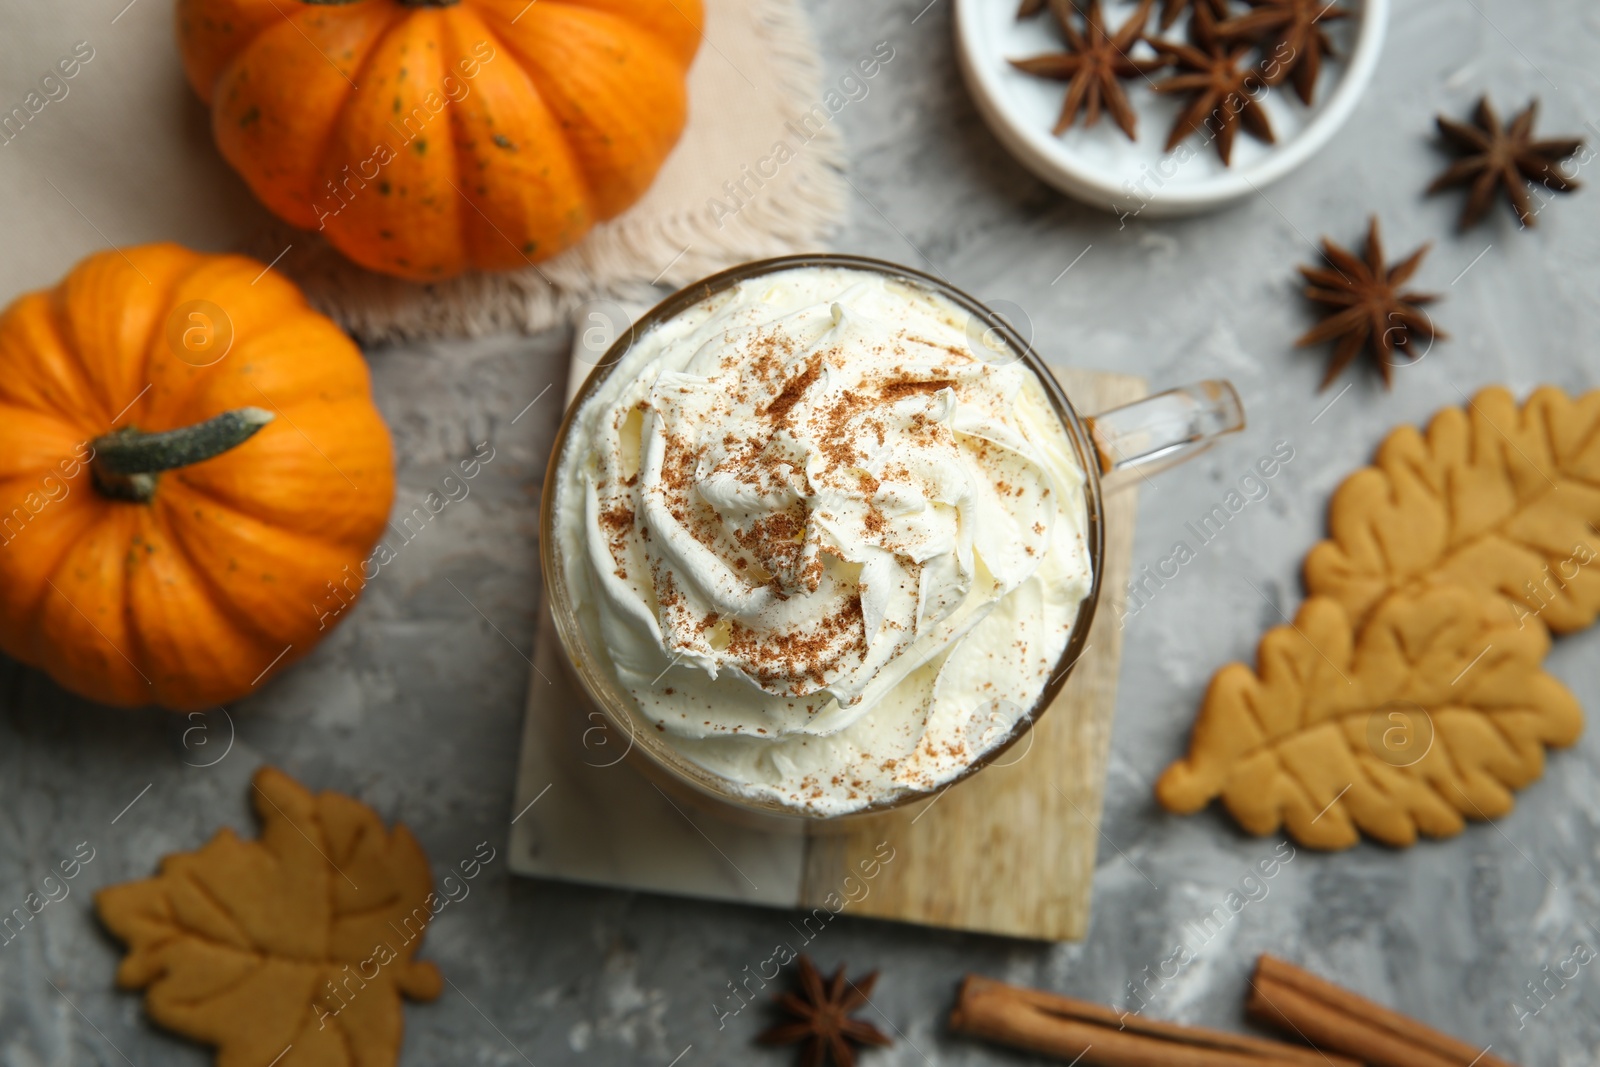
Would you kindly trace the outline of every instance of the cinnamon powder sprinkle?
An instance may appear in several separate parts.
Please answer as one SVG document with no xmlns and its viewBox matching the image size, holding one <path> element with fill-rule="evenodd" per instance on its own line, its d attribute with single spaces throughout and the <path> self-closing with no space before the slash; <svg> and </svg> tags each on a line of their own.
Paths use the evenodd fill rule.
<svg viewBox="0 0 1600 1067">
<path fill-rule="evenodd" d="M 860 596 L 853 595 L 811 632 L 758 632 L 736 621 L 731 622 L 729 651 L 746 662 L 763 664 L 756 672 L 757 680 L 767 687 L 786 678 L 792 680 L 789 688 L 792 695 L 799 696 L 824 685 L 852 653 L 863 654 L 867 646 Z"/>
<path fill-rule="evenodd" d="M 923 380 L 901 379 L 884 384 L 879 390 L 879 396 L 886 400 L 895 401 L 911 395 L 937 392 L 946 388 L 955 388 L 957 383 L 948 379 Z"/>
<path fill-rule="evenodd" d="M 784 421 L 790 412 L 806 392 L 820 377 L 822 366 L 820 360 L 815 359 L 808 363 L 803 372 L 790 381 L 772 402 L 760 414 L 764 417 L 780 423 Z"/>
</svg>

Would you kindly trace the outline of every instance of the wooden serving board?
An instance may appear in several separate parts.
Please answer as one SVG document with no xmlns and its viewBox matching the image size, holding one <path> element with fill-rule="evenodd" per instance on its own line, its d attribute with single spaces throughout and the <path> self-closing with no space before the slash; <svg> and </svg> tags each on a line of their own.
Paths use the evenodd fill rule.
<svg viewBox="0 0 1600 1067">
<path fill-rule="evenodd" d="M 510 839 L 510 867 L 528 876 L 784 908 L 817 909 L 985 933 L 1048 941 L 1081 939 L 1086 931 L 1121 650 L 1120 617 L 1129 573 L 1137 494 L 1130 486 L 1105 498 L 1106 546 L 1100 606 L 1086 650 L 1058 699 L 1030 733 L 995 764 L 927 802 L 810 836 L 735 825 L 662 792 L 621 757 L 626 739 L 611 738 L 569 674 L 543 605 L 536 639 Z M 1103 411 L 1146 395 L 1142 378 L 1061 368 L 1056 375 L 1082 412 Z M 575 363 L 569 399 L 589 368 Z"/>
</svg>

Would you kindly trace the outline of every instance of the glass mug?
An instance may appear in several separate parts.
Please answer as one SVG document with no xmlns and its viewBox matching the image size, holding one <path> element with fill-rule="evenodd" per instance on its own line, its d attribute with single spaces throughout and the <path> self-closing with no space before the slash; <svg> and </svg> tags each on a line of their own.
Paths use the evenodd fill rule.
<svg viewBox="0 0 1600 1067">
<path fill-rule="evenodd" d="M 656 306 L 618 335 L 567 408 L 552 450 L 541 503 L 541 563 L 547 600 L 566 665 L 609 728 L 626 740 L 627 760 L 658 786 L 706 811 L 749 825 L 798 825 L 806 831 L 926 800 L 985 767 L 1022 738 L 1058 695 L 1084 649 L 1099 600 L 1104 559 L 1103 492 L 1129 478 L 1146 476 L 1194 456 L 1221 436 L 1244 428 L 1244 413 L 1235 389 L 1227 381 L 1211 380 L 1164 392 L 1093 416 L 1080 415 L 1042 358 L 1001 314 L 944 281 L 915 270 L 879 260 L 846 255 L 818 254 L 775 258 L 741 265 L 687 286 Z M 579 616 L 566 577 L 562 548 L 556 529 L 556 492 L 574 418 L 639 337 L 724 290 L 762 275 L 809 267 L 869 272 L 935 294 L 971 315 L 967 335 L 987 351 L 981 358 L 1023 362 L 1039 382 L 1062 424 L 1085 476 L 1083 492 L 1092 585 L 1078 607 L 1069 639 L 1041 694 L 1010 730 L 953 777 L 922 790 L 909 789 L 845 814 L 824 814 L 749 795 L 679 752 L 635 713 L 633 700 L 620 686 Z"/>
</svg>

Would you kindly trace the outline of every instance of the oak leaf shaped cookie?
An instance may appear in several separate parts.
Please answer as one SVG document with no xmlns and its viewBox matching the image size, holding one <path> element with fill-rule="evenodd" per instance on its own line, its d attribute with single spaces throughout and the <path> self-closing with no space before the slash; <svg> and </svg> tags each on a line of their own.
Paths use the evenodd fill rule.
<svg viewBox="0 0 1600 1067">
<path fill-rule="evenodd" d="M 1337 489 L 1330 507 L 1330 539 L 1318 544 L 1307 557 L 1303 571 L 1309 594 L 1335 598 L 1359 623 L 1389 591 L 1450 582 L 1508 599 L 1503 609 L 1519 621 L 1534 616 L 1559 633 L 1590 626 L 1600 606 L 1600 448 L 1600 390 L 1573 399 L 1557 388 L 1540 388 L 1520 408 L 1508 391 L 1497 387 L 1483 390 L 1464 408 L 1445 408 L 1434 417 L 1424 434 L 1409 426 L 1394 430 L 1381 445 L 1374 465 L 1356 472 Z"/>
<path fill-rule="evenodd" d="M 1170 811 L 1190 814 L 1220 795 L 1231 814 L 1249 832 L 1266 835 L 1285 825 L 1292 837 L 1310 848 L 1338 849 L 1354 845 L 1362 832 L 1393 846 L 1411 845 L 1419 832 L 1436 838 L 1458 833 L 1465 818 L 1490 819 L 1510 811 L 1513 793 L 1542 774 L 1545 747 L 1570 745 L 1582 731 L 1582 713 L 1573 695 L 1540 667 L 1551 640 L 1544 626 L 1520 625 L 1498 602 L 1458 587 L 1443 586 L 1384 599 L 1357 632 L 1343 609 L 1330 598 L 1312 598 L 1302 606 L 1293 625 L 1272 628 L 1259 644 L 1257 672 L 1235 662 L 1214 675 L 1194 728 L 1189 754 L 1168 767 L 1156 785 L 1157 798 Z"/>
<path fill-rule="evenodd" d="M 95 896 L 100 919 L 129 949 L 116 974 L 120 987 L 146 990 L 146 1009 L 154 1022 L 217 1048 L 218 1067 L 390 1067 L 398 1059 L 403 1027 L 400 994 L 427 1001 L 440 993 L 442 977 L 432 963 L 414 961 L 434 901 L 427 858 L 411 833 L 399 824 L 390 833 L 372 809 L 348 796 L 327 791 L 315 796 L 280 771 L 265 767 L 254 776 L 254 803 L 263 825 L 259 839 L 246 842 L 224 828 L 198 851 L 166 856 L 156 877 L 106 888 Z"/>
</svg>

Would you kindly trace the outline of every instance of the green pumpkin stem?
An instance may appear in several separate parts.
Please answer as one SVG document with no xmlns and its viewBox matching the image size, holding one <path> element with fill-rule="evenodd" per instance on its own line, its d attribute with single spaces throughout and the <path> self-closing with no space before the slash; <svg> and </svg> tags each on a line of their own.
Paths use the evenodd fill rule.
<svg viewBox="0 0 1600 1067">
<path fill-rule="evenodd" d="M 160 472 L 203 462 L 242 444 L 275 418 L 274 412 L 254 407 L 246 407 L 225 412 L 195 425 L 151 434 L 129 426 L 108 433 L 90 442 L 93 452 L 92 469 L 96 486 L 104 494 L 115 499 L 144 503 L 153 498 Z"/>
</svg>

